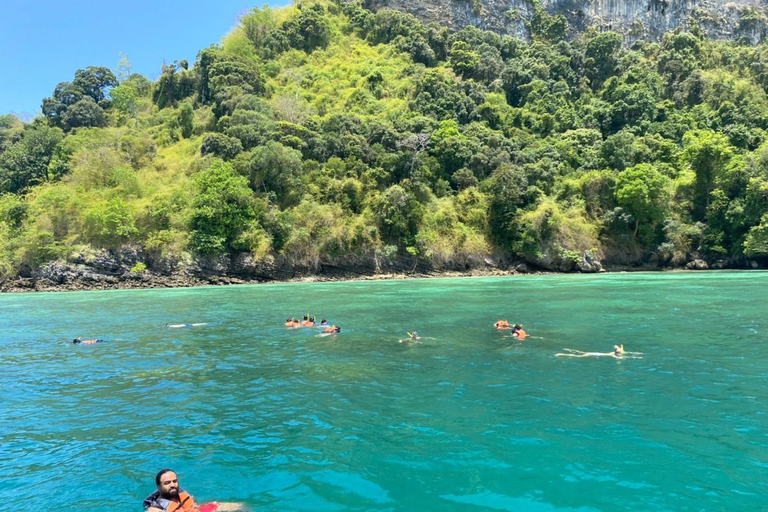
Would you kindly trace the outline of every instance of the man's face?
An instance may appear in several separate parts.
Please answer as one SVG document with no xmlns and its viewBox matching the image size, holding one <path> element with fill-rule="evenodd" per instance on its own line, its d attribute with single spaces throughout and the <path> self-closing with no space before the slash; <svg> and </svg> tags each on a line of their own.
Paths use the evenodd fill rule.
<svg viewBox="0 0 768 512">
<path fill-rule="evenodd" d="M 178 479 L 176 473 L 169 471 L 160 476 L 160 484 L 158 485 L 158 489 L 162 494 L 166 496 L 177 497 L 178 493 L 179 486 Z"/>
</svg>

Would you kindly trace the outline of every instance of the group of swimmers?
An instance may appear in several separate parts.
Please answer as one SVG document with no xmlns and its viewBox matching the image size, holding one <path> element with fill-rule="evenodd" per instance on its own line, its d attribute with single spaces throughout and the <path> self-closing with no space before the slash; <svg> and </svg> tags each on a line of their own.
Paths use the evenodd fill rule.
<svg viewBox="0 0 768 512">
<path fill-rule="evenodd" d="M 641 359 L 642 352 L 629 352 L 625 350 L 623 345 L 615 345 L 613 352 L 585 352 L 573 349 L 563 349 L 565 352 L 555 354 L 556 357 L 570 357 L 574 358 L 593 357 L 612 357 L 618 359 Z M 301 321 L 291 317 L 286 319 L 285 326 L 289 328 L 316 327 L 323 329 L 318 336 L 327 336 L 341 332 L 340 326 L 330 324 L 324 317 L 318 324 L 314 316 L 304 315 Z M 511 330 L 511 336 L 519 340 L 524 340 L 528 335 L 523 329 L 521 324 L 512 324 L 506 320 L 499 320 L 493 326 L 498 330 Z M 424 340 L 434 340 L 434 338 L 420 336 L 417 331 L 407 332 L 407 338 L 398 340 L 399 343 L 420 343 Z M 79 335 L 72 343 L 87 345 L 105 342 L 101 339 L 89 339 L 83 340 Z M 173 328 L 192 327 L 208 325 L 207 323 L 166 324 L 166 328 Z"/>
<path fill-rule="evenodd" d="M 642 352 L 631 352 L 625 351 L 623 343 L 622 345 L 615 345 L 613 351 L 604 353 L 598 352 L 585 352 L 573 349 L 563 349 L 564 353 L 555 354 L 556 357 L 571 357 L 575 358 L 592 357 L 612 357 L 618 359 L 641 359 Z M 527 334 L 522 328 L 522 324 L 515 324 L 513 327 L 508 320 L 499 320 L 493 326 L 498 330 L 512 330 L 511 336 L 521 340 L 526 338 Z"/>
<path fill-rule="evenodd" d="M 315 316 L 306 315 L 300 321 L 293 317 L 287 318 L 284 326 L 290 328 L 313 327 L 317 327 L 323 329 L 321 334 L 332 334 L 339 333 L 341 330 L 340 326 L 329 324 L 327 320 L 324 318 L 317 324 Z"/>
</svg>

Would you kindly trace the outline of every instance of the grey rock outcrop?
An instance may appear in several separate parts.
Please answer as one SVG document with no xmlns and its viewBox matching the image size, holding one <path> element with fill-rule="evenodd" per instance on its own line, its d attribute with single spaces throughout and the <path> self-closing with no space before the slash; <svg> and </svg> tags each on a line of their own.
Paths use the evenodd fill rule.
<svg viewBox="0 0 768 512">
<path fill-rule="evenodd" d="M 600 272 L 604 270 L 602 264 L 587 251 L 585 251 L 580 262 L 578 264 L 578 268 L 581 272 L 586 273 L 593 273 Z"/>
<path fill-rule="evenodd" d="M 707 270 L 709 267 L 706 261 L 699 259 L 695 259 L 687 264 L 685 267 L 688 270 Z"/>
<path fill-rule="evenodd" d="M 611 30 L 625 35 L 627 43 L 640 39 L 660 40 L 664 33 L 679 27 L 686 28 L 697 26 L 712 39 L 735 39 L 744 38 L 755 45 L 768 34 L 766 8 L 761 2 L 753 0 L 540 0 L 540 5 L 550 14 L 562 14 L 568 19 L 573 35 L 589 26 L 595 26 L 602 30 Z M 453 30 L 458 30 L 467 26 L 474 26 L 523 39 L 530 38 L 527 22 L 531 20 L 535 12 L 534 3 L 528 0 L 374 0 L 368 3 L 374 8 L 387 8 L 409 13 L 426 23 L 435 23 Z"/>
</svg>

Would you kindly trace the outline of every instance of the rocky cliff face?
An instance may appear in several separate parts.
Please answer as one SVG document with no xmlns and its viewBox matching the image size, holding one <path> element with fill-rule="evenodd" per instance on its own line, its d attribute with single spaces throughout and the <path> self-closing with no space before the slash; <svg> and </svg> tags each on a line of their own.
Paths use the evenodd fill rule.
<svg viewBox="0 0 768 512">
<path fill-rule="evenodd" d="M 665 32 L 679 28 L 691 28 L 696 25 L 711 38 L 737 40 L 743 38 L 753 44 L 760 42 L 768 33 L 766 3 L 756 0 L 372 0 L 373 8 L 388 8 L 410 13 L 426 23 L 435 22 L 452 30 L 457 30 L 470 25 L 523 39 L 531 37 L 526 24 L 534 14 L 534 3 L 538 2 L 549 14 L 562 14 L 568 19 L 573 35 L 589 26 L 595 26 L 602 30 L 611 30 L 624 34 L 628 43 L 638 39 L 659 40 Z"/>
</svg>

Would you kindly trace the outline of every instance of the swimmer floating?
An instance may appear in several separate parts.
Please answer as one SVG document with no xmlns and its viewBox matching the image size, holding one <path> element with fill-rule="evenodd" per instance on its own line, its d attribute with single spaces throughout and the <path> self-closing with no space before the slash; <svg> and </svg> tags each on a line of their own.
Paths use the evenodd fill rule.
<svg viewBox="0 0 768 512">
<path fill-rule="evenodd" d="M 428 339 L 432 340 L 436 338 L 428 337 L 423 337 L 419 335 L 417 331 L 406 332 L 408 338 L 402 339 L 397 341 L 400 343 L 420 343 L 424 340 Z"/>
<path fill-rule="evenodd" d="M 100 343 L 104 342 L 106 340 L 98 339 L 94 339 L 82 340 L 80 336 L 76 337 L 78 338 L 73 339 L 73 344 L 81 344 L 86 345 Z"/>
<path fill-rule="evenodd" d="M 332 325 L 325 327 L 321 333 L 322 334 L 316 335 L 319 337 L 323 337 L 331 335 L 334 335 L 340 332 L 341 330 L 340 326 Z"/>
<path fill-rule="evenodd" d="M 525 339 L 527 337 L 527 333 L 522 329 L 522 324 L 515 324 L 513 327 L 508 320 L 498 320 L 493 326 L 498 330 L 512 330 L 511 336 L 512 336 L 521 340 Z"/>
<path fill-rule="evenodd" d="M 591 357 L 612 357 L 616 359 L 643 359 L 640 356 L 644 353 L 638 352 L 628 352 L 624 350 L 624 345 L 622 344 L 621 346 L 615 345 L 613 352 L 599 353 L 601 352 L 584 352 L 573 349 L 564 349 L 565 353 L 559 353 L 554 356 L 559 357 L 572 357 L 576 358 Z"/>
</svg>

